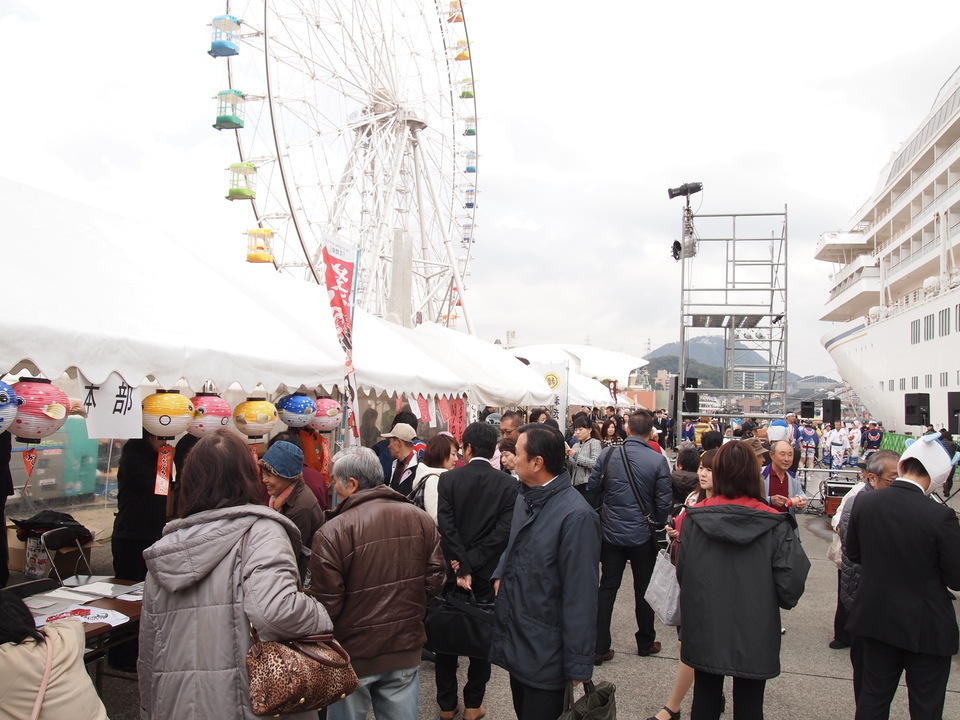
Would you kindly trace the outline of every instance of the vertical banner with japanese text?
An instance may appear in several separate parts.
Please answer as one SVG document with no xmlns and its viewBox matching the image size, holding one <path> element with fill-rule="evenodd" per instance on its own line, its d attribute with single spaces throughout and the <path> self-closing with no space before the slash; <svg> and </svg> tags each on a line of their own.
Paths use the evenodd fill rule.
<svg viewBox="0 0 960 720">
<path fill-rule="evenodd" d="M 325 283 L 334 320 L 338 341 L 345 354 L 345 403 L 347 411 L 344 415 L 350 431 L 348 444 L 354 444 L 359 437 L 359 411 L 355 372 L 352 357 L 353 300 L 357 254 L 356 249 L 327 235 L 322 250 L 322 257 L 325 268 Z"/>
<path fill-rule="evenodd" d="M 568 394 L 568 378 L 569 368 L 568 363 L 531 363 L 530 368 L 541 374 L 545 379 L 553 394 L 551 402 L 547 404 L 546 409 L 558 423 L 561 431 L 564 431 L 567 418 Z"/>
</svg>

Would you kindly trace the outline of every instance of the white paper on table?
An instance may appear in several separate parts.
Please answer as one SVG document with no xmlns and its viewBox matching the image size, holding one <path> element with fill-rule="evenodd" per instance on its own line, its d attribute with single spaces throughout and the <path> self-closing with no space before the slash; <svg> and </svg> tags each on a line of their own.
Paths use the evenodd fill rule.
<svg viewBox="0 0 960 720">
<path fill-rule="evenodd" d="M 129 617 L 116 611 L 102 608 L 80 605 L 74 605 L 60 612 L 41 616 L 34 618 L 37 628 L 60 619 L 76 618 L 87 624 L 97 623 L 106 623 L 115 627 L 129 621 Z"/>
<path fill-rule="evenodd" d="M 35 597 L 42 597 L 53 598 L 61 600 L 70 600 L 79 603 L 89 602 L 89 594 L 85 594 L 78 592 L 74 592 L 64 588 L 59 588 Z"/>
<path fill-rule="evenodd" d="M 117 585 L 105 582 L 95 582 L 89 584 L 71 587 L 71 590 L 77 593 L 82 593 L 87 596 L 92 595 L 102 597 L 114 597 L 117 595 L 125 593 L 129 590 L 129 586 L 123 585 Z"/>
</svg>

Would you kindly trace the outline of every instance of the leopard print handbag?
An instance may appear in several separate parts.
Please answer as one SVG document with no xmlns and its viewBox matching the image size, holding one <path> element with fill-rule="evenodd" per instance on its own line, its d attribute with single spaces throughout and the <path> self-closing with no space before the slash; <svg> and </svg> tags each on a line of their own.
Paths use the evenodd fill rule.
<svg viewBox="0 0 960 720">
<path fill-rule="evenodd" d="M 273 716 L 317 710 L 344 698 L 358 688 L 358 678 L 350 663 L 350 655 L 329 635 L 310 636 L 286 641 L 262 642 L 251 624 L 253 643 L 246 656 L 252 710 L 255 716 Z"/>
</svg>

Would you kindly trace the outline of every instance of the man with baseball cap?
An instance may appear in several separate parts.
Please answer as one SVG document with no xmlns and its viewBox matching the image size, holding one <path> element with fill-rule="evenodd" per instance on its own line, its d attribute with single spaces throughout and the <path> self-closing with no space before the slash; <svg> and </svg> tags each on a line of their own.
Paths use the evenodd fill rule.
<svg viewBox="0 0 960 720">
<path fill-rule="evenodd" d="M 907 446 L 898 463 L 899 476 L 888 488 L 859 495 L 850 515 L 845 547 L 846 557 L 860 565 L 860 587 L 851 605 L 847 629 L 863 641 L 861 688 L 857 698 L 856 719 L 886 718 L 901 675 L 906 670 L 910 717 L 914 720 L 942 718 L 952 656 L 960 650 L 960 635 L 949 589 L 960 589 L 960 525 L 954 510 L 928 497 L 942 486 L 958 458 L 947 451 L 937 435 L 927 435 Z"/>
<path fill-rule="evenodd" d="M 413 450 L 416 439 L 416 430 L 410 425 L 402 422 L 396 424 L 389 433 L 384 433 L 381 437 L 389 440 L 388 450 L 393 460 L 390 477 L 389 486 L 404 495 L 409 495 L 413 488 L 413 482 L 419 460 L 418 454 Z"/>
</svg>

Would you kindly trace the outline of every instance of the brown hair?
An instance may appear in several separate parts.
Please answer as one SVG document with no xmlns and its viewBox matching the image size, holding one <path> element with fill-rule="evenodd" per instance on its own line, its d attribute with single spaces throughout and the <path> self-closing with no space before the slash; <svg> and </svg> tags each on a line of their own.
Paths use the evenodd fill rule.
<svg viewBox="0 0 960 720">
<path fill-rule="evenodd" d="M 444 434 L 437 434 L 427 442 L 422 461 L 427 466 L 433 468 L 442 468 L 453 450 L 459 451 L 459 445 L 455 439 L 448 435 Z"/>
<path fill-rule="evenodd" d="M 200 439 L 187 456 L 183 471 L 179 503 L 179 517 L 185 517 L 206 510 L 250 504 L 260 504 L 261 493 L 258 468 L 248 447 L 236 434 L 226 430 L 219 430 Z"/>
<path fill-rule="evenodd" d="M 753 451 L 742 442 L 728 442 L 716 451 L 713 461 L 714 494 L 723 496 L 729 499 L 746 497 L 762 500 L 761 489 L 761 477 Z"/>
</svg>

